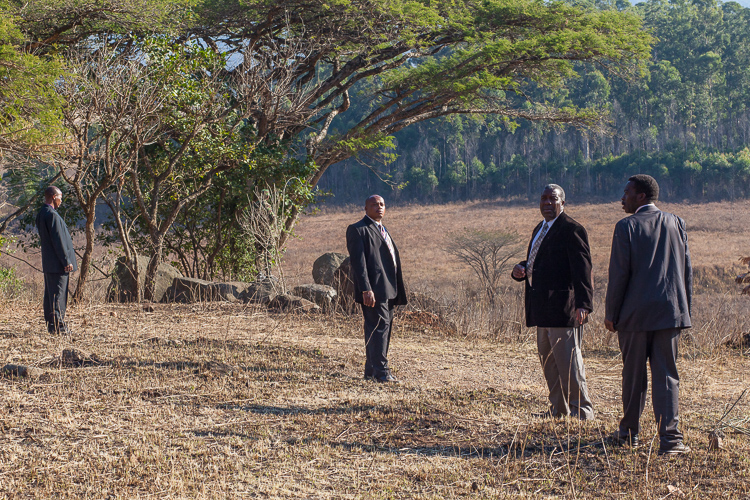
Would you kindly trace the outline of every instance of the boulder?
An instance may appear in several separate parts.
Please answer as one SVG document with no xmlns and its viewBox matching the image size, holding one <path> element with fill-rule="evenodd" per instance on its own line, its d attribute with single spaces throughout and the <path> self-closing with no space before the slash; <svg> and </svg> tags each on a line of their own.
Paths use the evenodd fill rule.
<svg viewBox="0 0 750 500">
<path fill-rule="evenodd" d="M 267 305 L 277 295 L 276 290 L 278 284 L 276 280 L 268 278 L 264 278 L 260 280 L 249 284 L 238 299 L 246 303 L 257 303 Z"/>
<path fill-rule="evenodd" d="M 356 308 L 356 304 L 354 300 L 354 284 L 351 278 L 350 267 L 350 260 L 347 256 L 334 273 L 333 286 L 337 294 L 337 309 L 347 314 L 351 314 L 355 312 Z"/>
<path fill-rule="evenodd" d="M 330 252 L 322 255 L 316 259 L 313 265 L 312 272 L 313 279 L 316 284 L 319 284 L 331 286 L 333 285 L 334 276 L 341 263 L 348 258 L 346 254 Z"/>
<path fill-rule="evenodd" d="M 173 279 L 173 283 L 166 295 L 166 300 L 185 303 L 190 303 L 208 301 L 224 301 L 233 302 L 238 301 L 249 285 L 242 282 L 211 282 L 195 278 L 180 277 Z"/>
<path fill-rule="evenodd" d="M 42 370 L 34 367 L 29 367 L 24 365 L 6 364 L 0 371 L 2 375 L 10 377 L 27 378 L 38 378 L 46 373 Z"/>
<path fill-rule="evenodd" d="M 126 257 L 122 256 L 116 261 L 114 270 L 112 275 L 112 279 L 107 292 L 107 300 L 111 302 L 132 302 L 137 300 L 137 289 L 133 275 L 126 264 Z M 161 263 L 157 268 L 155 276 L 155 282 L 153 302 L 160 302 L 164 300 L 167 291 L 172 285 L 175 278 L 184 276 L 179 270 L 166 263 Z M 145 283 L 146 271 L 149 262 L 149 258 L 145 256 L 137 256 L 138 270 L 138 286 L 143 287 Z"/>
<path fill-rule="evenodd" d="M 304 312 L 308 313 L 313 312 L 317 312 L 321 310 L 320 306 L 308 300 L 288 294 L 281 294 L 273 298 L 268 305 L 269 309 L 281 312 Z"/>
<path fill-rule="evenodd" d="M 293 295 L 310 301 L 318 305 L 325 311 L 331 311 L 335 307 L 337 300 L 337 292 L 333 287 L 325 285 L 315 284 L 306 284 L 295 287 L 292 291 Z"/>
</svg>

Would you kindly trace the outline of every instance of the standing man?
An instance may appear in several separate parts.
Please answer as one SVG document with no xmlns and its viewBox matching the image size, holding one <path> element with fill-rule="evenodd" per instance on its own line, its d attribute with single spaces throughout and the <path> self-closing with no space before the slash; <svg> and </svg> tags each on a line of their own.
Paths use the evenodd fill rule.
<svg viewBox="0 0 750 500">
<path fill-rule="evenodd" d="M 538 352 L 549 390 L 550 410 L 538 416 L 558 417 L 571 415 L 587 421 L 594 418 L 593 408 L 589 398 L 580 346 L 583 325 L 592 309 L 593 292 L 591 274 L 592 265 L 587 233 L 583 226 L 564 213 L 565 197 L 564 189 L 555 184 L 545 186 L 541 195 L 540 210 L 544 220 L 535 227 L 528 249 L 527 259 L 514 266 L 512 277 L 517 281 L 525 281 L 525 306 L 527 327 L 536 326 Z"/>
<path fill-rule="evenodd" d="M 672 214 L 660 211 L 653 203 L 658 199 L 659 188 L 655 178 L 641 174 L 629 178 L 621 200 L 624 211 L 632 215 L 619 221 L 615 226 L 609 269 L 609 282 L 606 297 L 605 327 L 609 330 L 617 333 L 623 361 L 622 382 L 622 394 L 624 414 L 618 429 L 612 437 L 615 444 L 638 445 L 640 426 L 639 420 L 644 408 L 647 388 L 647 361 L 651 366 L 653 411 L 659 427 L 660 442 L 659 455 L 689 453 L 691 449 L 683 443 L 683 435 L 678 429 L 678 408 L 679 378 L 676 366 L 680 329 L 691 327 L 690 313 L 692 286 L 692 272 L 685 225 L 682 219 Z"/>
<path fill-rule="evenodd" d="M 384 199 L 378 195 L 371 195 L 365 202 L 365 217 L 357 223 L 348 226 L 346 234 L 347 246 L 350 257 L 355 302 L 362 304 L 366 350 L 365 378 L 373 378 L 380 382 L 398 382 L 389 370 L 387 358 L 392 327 L 393 309 L 395 305 L 405 305 L 407 301 L 402 275 L 399 253 L 382 221 L 385 211 Z"/>
<path fill-rule="evenodd" d="M 73 244 L 68 228 L 60 215 L 56 211 L 62 203 L 62 193 L 60 189 L 54 186 L 49 186 L 44 193 L 45 202 L 35 219 L 41 242 L 42 266 L 45 284 L 43 302 L 44 316 L 48 331 L 53 334 L 65 333 L 69 335 L 70 331 L 65 321 L 69 282 L 69 273 L 76 271 L 77 266 Z"/>
</svg>

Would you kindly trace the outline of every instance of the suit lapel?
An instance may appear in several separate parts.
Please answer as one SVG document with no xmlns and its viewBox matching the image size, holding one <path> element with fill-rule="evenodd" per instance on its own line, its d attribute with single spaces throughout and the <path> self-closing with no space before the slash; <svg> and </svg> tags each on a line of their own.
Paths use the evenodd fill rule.
<svg viewBox="0 0 750 500">
<path fill-rule="evenodd" d="M 562 212 L 555 221 L 555 222 L 549 230 L 540 244 L 539 249 L 537 255 L 537 260 L 541 254 L 543 250 L 546 250 L 546 246 L 548 246 L 548 243 L 554 239 L 559 231 L 560 231 L 564 221 L 567 216 Z"/>
</svg>

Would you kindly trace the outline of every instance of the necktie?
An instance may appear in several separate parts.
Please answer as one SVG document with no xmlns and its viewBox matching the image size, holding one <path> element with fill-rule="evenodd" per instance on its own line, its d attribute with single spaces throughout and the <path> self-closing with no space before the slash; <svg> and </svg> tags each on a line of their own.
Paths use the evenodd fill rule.
<svg viewBox="0 0 750 500">
<path fill-rule="evenodd" d="M 549 227 L 545 221 L 541 230 L 539 236 L 536 240 L 529 254 L 527 261 L 526 268 L 526 272 L 529 277 L 531 276 L 534 262 L 540 246 L 547 232 Z"/>
<path fill-rule="evenodd" d="M 392 242 L 388 233 L 382 224 L 379 224 L 381 234 L 388 248 L 393 260 L 395 267 L 396 263 L 395 251 Z"/>
</svg>

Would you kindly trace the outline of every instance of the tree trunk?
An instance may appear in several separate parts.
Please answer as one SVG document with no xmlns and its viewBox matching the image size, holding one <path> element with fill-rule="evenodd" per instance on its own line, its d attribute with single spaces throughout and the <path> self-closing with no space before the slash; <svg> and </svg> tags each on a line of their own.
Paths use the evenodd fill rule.
<svg viewBox="0 0 750 500">
<path fill-rule="evenodd" d="M 144 299 L 148 301 L 154 301 L 155 275 L 162 258 L 164 242 L 163 235 L 160 235 L 154 245 L 154 252 L 147 267 L 145 280 L 144 293 Z"/>
<path fill-rule="evenodd" d="M 92 201 L 86 209 L 86 220 L 85 227 L 86 245 L 79 269 L 79 276 L 77 286 L 72 298 L 74 304 L 80 304 L 86 297 L 86 284 L 89 277 L 94 246 L 95 230 L 94 226 L 95 218 L 95 203 Z"/>
</svg>

